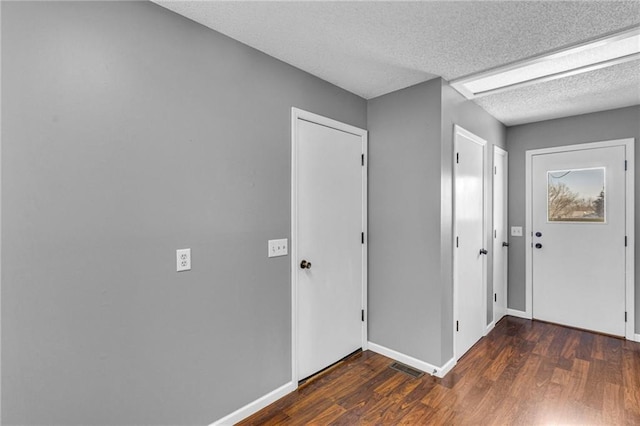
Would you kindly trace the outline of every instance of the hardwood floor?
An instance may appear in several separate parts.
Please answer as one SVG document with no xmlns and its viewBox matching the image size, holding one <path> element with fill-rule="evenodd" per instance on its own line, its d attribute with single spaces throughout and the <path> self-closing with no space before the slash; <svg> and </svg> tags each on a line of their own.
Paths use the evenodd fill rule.
<svg viewBox="0 0 640 426">
<path fill-rule="evenodd" d="M 583 424 L 640 425 L 640 344 L 606 336 L 540 322 L 505 316 L 493 331 L 474 346 L 443 380 L 427 375 L 417 379 L 388 368 L 393 360 L 369 351 L 351 357 L 340 366 L 260 411 L 239 424 L 244 425 L 353 425 L 500 424 Z"/>
</svg>

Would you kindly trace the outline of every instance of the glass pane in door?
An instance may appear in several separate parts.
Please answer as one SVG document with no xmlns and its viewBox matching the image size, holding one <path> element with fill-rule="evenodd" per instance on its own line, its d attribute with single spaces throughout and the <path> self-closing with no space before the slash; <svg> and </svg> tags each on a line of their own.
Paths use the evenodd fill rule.
<svg viewBox="0 0 640 426">
<path fill-rule="evenodd" d="M 606 210 L 605 201 L 605 167 L 599 168 L 565 170 L 547 171 L 547 195 L 548 199 L 547 218 L 548 222 L 604 223 Z"/>
</svg>

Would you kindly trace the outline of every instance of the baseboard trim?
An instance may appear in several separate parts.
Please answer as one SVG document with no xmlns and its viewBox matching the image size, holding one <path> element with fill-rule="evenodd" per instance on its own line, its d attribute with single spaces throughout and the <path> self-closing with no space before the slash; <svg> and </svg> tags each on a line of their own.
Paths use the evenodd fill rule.
<svg viewBox="0 0 640 426">
<path fill-rule="evenodd" d="M 443 365 L 437 373 L 436 376 L 442 378 L 453 369 L 457 363 L 457 360 L 453 356 L 448 362 Z"/>
<path fill-rule="evenodd" d="M 495 325 L 495 321 L 493 321 L 485 327 L 484 336 L 485 336 L 494 329 Z"/>
<path fill-rule="evenodd" d="M 453 359 L 449 361 L 442 367 L 438 367 L 426 362 L 405 354 L 396 351 L 372 342 L 368 342 L 368 349 L 379 354 L 386 356 L 394 360 L 418 369 L 436 377 L 442 377 L 455 365 L 455 361 Z"/>
<path fill-rule="evenodd" d="M 634 336 L 634 340 L 637 342 L 640 342 L 640 334 L 635 334 Z"/>
<path fill-rule="evenodd" d="M 246 405 L 226 416 L 210 424 L 209 426 L 224 426 L 233 425 L 257 412 L 279 399 L 296 390 L 297 386 L 293 382 L 289 382 L 284 385 Z"/>
<path fill-rule="evenodd" d="M 506 314 L 512 316 L 527 319 L 532 319 L 532 317 L 530 315 L 523 311 L 512 309 L 508 308 Z"/>
</svg>

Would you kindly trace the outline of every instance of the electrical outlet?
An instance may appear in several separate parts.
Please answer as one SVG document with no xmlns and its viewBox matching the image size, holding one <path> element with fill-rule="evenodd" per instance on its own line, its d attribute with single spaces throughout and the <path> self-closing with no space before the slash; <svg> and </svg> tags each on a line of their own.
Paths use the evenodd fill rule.
<svg viewBox="0 0 640 426">
<path fill-rule="evenodd" d="M 520 226 L 512 226 L 511 229 L 511 236 L 518 237 L 524 236 L 523 235 L 523 228 Z"/>
<path fill-rule="evenodd" d="M 272 257 L 285 256 L 288 254 L 288 239 L 279 239 L 277 240 L 268 240 L 268 257 Z"/>
<path fill-rule="evenodd" d="M 186 271 L 191 270 L 191 252 L 189 247 L 185 249 L 179 249 L 176 251 L 177 265 L 177 272 Z"/>
</svg>

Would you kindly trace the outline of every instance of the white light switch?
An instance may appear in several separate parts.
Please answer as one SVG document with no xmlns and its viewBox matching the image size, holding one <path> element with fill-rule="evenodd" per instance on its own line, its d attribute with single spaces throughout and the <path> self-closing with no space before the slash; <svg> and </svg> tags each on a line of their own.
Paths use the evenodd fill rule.
<svg viewBox="0 0 640 426">
<path fill-rule="evenodd" d="M 191 258 L 190 247 L 185 249 L 179 249 L 176 251 L 177 263 L 177 272 L 186 271 L 191 270 Z"/>
<path fill-rule="evenodd" d="M 511 229 L 511 236 L 518 237 L 524 236 L 523 235 L 523 231 L 521 226 L 512 226 Z"/>
<path fill-rule="evenodd" d="M 285 256 L 288 254 L 288 239 L 279 239 L 277 240 L 268 240 L 268 257 L 272 257 Z"/>
</svg>

